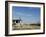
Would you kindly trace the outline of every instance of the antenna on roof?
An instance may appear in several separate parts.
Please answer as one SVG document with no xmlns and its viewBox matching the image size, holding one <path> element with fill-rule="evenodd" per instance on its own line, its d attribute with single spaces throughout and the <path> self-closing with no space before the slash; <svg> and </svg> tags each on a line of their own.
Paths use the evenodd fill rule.
<svg viewBox="0 0 46 37">
<path fill-rule="evenodd" d="M 19 19 L 21 20 L 20 16 Z"/>
</svg>

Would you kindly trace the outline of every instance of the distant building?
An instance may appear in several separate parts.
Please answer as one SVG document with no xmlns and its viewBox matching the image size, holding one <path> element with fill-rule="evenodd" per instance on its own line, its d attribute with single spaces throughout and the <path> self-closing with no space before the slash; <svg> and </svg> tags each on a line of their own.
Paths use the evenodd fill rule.
<svg viewBox="0 0 46 37">
<path fill-rule="evenodd" d="M 13 19 L 13 25 L 18 25 L 18 27 L 21 23 L 21 19 L 20 18 L 18 19 Z"/>
<path fill-rule="evenodd" d="M 17 19 L 18 20 L 13 20 L 13 23 L 20 23 L 21 20 Z"/>
</svg>

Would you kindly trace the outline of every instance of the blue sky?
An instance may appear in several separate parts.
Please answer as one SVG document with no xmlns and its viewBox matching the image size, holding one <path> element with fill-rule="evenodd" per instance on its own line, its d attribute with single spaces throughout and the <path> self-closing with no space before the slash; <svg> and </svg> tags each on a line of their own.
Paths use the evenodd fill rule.
<svg viewBox="0 0 46 37">
<path fill-rule="evenodd" d="M 39 23 L 40 21 L 40 8 L 38 7 L 25 7 L 13 6 L 12 9 L 12 18 L 19 17 L 21 18 L 24 23 Z"/>
</svg>

